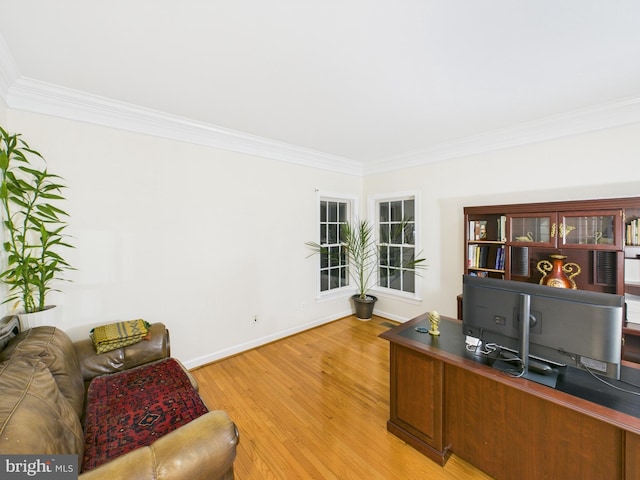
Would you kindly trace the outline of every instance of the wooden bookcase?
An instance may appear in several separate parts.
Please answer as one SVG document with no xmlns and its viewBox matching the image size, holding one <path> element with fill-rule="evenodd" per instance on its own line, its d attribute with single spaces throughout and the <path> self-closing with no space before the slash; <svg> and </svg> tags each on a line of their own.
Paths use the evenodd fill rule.
<svg viewBox="0 0 640 480">
<path fill-rule="evenodd" d="M 640 303 L 635 303 L 640 297 L 640 197 L 623 198 L 464 207 L 464 273 L 532 283 L 539 283 L 544 274 L 537 269 L 538 263 L 553 254 L 566 255 L 566 261 L 580 266 L 580 273 L 573 278 L 578 289 L 623 295 L 627 296 L 627 321 L 624 328 L 625 342 L 623 357 L 640 362 Z M 461 307 L 459 302 L 458 309 L 460 317 Z"/>
</svg>

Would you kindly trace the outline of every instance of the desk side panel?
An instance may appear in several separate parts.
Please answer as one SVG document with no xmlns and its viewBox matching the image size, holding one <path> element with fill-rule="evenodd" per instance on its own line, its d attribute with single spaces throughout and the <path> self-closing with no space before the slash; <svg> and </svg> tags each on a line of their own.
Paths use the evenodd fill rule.
<svg viewBox="0 0 640 480">
<path fill-rule="evenodd" d="M 625 458 L 625 480 L 640 480 L 640 436 L 626 431 Z"/>
<path fill-rule="evenodd" d="M 391 344 L 390 354 L 391 380 L 391 389 L 389 430 L 417 448 L 439 463 L 443 464 L 448 456 L 444 450 L 442 441 L 443 437 L 442 427 L 443 417 L 443 389 L 442 378 L 444 366 L 442 362 L 433 358 L 401 346 Z"/>
</svg>

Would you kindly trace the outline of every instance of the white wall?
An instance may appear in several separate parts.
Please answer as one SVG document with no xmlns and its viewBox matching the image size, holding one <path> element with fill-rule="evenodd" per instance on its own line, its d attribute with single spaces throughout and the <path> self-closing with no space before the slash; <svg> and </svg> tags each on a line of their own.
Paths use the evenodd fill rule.
<svg viewBox="0 0 640 480">
<path fill-rule="evenodd" d="M 389 173 L 367 176 L 364 181 L 364 196 L 413 189 L 420 191 L 421 198 L 423 253 L 430 267 L 422 274 L 422 304 L 416 305 L 382 297 L 376 306 L 377 311 L 398 319 L 411 318 L 426 311 L 436 310 L 448 316 L 456 317 L 456 296 L 461 293 L 464 266 L 463 223 L 463 207 L 468 206 L 611 197 L 640 196 L 640 124 L 610 129 L 467 157 Z"/>
<path fill-rule="evenodd" d="M 304 242 L 317 236 L 316 190 L 362 195 L 365 206 L 368 195 L 420 190 L 423 249 L 429 265 L 422 278 L 422 302 L 415 304 L 380 296 L 376 312 L 403 321 L 431 309 L 455 317 L 463 267 L 463 206 L 640 195 L 640 128 L 638 124 L 362 178 L 24 112 L 0 107 L 0 117 L 8 131 L 18 132 L 48 159 L 51 170 L 65 177 L 69 186 L 66 209 L 71 215 L 70 232 L 77 248 L 67 256 L 78 269 L 52 302 L 63 306 L 61 325 L 74 338 L 85 338 L 92 326 L 117 320 L 137 318 L 165 322 L 171 331 L 173 354 L 193 367 L 351 313 L 347 297 L 318 303 L 315 299 L 317 259 L 308 257 Z"/>
<path fill-rule="evenodd" d="M 1 95 L 0 96 L 0 125 L 11 134 L 12 132 L 8 125 L 7 117 L 8 109 Z M 0 283 L 0 298 L 4 299 L 7 297 L 8 289 L 4 283 Z M 3 228 L 0 228 L 0 244 L 4 244 L 5 240 L 4 233 L 5 233 Z M 0 317 L 8 308 L 4 305 L 0 305 Z M 5 265 L 4 261 L 4 257 L 0 256 L 0 261 L 0 265 L 4 264 Z M 0 255 L 4 253 L 0 250 Z"/>
<path fill-rule="evenodd" d="M 66 256 L 78 270 L 67 276 L 74 282 L 61 285 L 64 293 L 51 298 L 63 307 L 64 316 L 59 325 L 74 338 L 86 338 L 92 325 L 137 318 L 164 322 L 171 332 L 173 354 L 192 367 L 350 313 L 348 303 L 344 298 L 321 303 L 315 302 L 316 259 L 310 258 L 304 243 L 317 237 L 316 189 L 361 195 L 362 178 L 260 158 L 24 112 L 8 110 L 9 131 L 17 132 L 47 159 L 51 171 L 65 177 L 68 187 L 66 208 L 72 221 L 69 230 L 76 248 Z"/>
<path fill-rule="evenodd" d="M 0 97 L 0 125 L 4 128 L 6 129 L 5 125 L 7 124 L 7 107 L 3 100 L 1 96 Z"/>
</svg>

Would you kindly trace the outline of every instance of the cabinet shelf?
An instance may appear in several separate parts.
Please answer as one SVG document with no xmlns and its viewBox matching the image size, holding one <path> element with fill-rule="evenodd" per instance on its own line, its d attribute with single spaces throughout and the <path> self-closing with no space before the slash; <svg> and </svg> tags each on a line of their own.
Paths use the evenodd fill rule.
<svg viewBox="0 0 640 480">
<path fill-rule="evenodd" d="M 504 274 L 505 272 L 504 270 L 487 268 L 475 267 L 469 267 L 469 270 L 472 271 L 479 271 L 488 272 L 499 273 Z"/>
<path fill-rule="evenodd" d="M 625 291 L 625 293 L 628 293 L 634 295 L 640 296 L 640 283 L 625 283 L 624 287 Z"/>
</svg>

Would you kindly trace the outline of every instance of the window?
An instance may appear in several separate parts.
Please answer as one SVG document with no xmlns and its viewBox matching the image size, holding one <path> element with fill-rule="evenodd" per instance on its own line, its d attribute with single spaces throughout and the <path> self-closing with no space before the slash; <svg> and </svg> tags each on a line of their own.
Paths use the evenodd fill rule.
<svg viewBox="0 0 640 480">
<path fill-rule="evenodd" d="M 416 244 L 415 233 L 416 229 L 415 200 L 414 196 L 390 200 L 378 200 L 376 204 L 378 213 L 378 232 L 379 248 L 378 283 L 381 287 L 408 293 L 415 294 L 416 290 L 416 275 L 413 263 L 416 257 Z"/>
<path fill-rule="evenodd" d="M 348 259 L 346 253 L 341 243 L 341 226 L 350 220 L 352 201 L 344 199 L 331 199 L 320 197 L 320 245 L 327 250 L 320 253 L 320 292 L 326 292 L 344 287 L 349 286 Z"/>
</svg>

